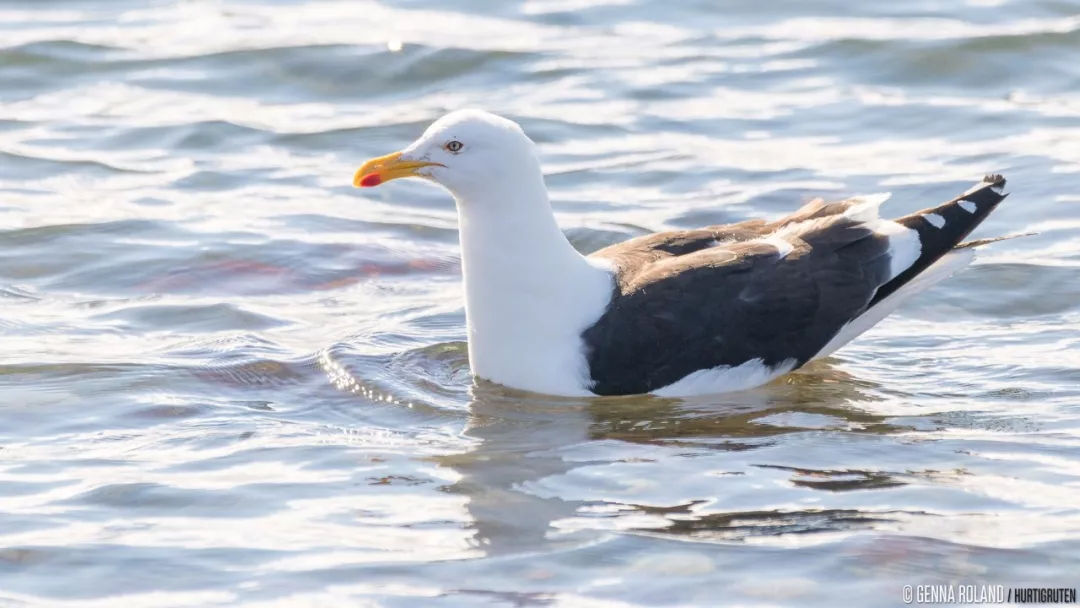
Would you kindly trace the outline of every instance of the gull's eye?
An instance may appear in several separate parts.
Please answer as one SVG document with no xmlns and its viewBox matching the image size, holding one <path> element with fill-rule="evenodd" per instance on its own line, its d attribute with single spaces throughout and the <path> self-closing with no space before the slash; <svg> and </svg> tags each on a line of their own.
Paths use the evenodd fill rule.
<svg viewBox="0 0 1080 608">
<path fill-rule="evenodd" d="M 452 140 L 445 145 L 445 149 L 452 153 L 457 153 L 461 151 L 464 147 L 461 142 L 456 140 Z"/>
</svg>

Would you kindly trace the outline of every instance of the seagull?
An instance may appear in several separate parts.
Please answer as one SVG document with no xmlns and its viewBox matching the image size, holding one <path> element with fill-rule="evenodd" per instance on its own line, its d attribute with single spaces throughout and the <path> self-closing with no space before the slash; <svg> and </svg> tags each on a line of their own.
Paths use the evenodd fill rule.
<svg viewBox="0 0 1080 608">
<path fill-rule="evenodd" d="M 818 199 L 773 222 L 762 219 L 643 235 L 583 256 L 570 244 L 554 218 L 536 147 L 516 122 L 481 110 L 459 110 L 440 118 L 404 150 L 367 161 L 355 173 L 353 185 L 368 188 L 399 178 L 420 177 L 441 184 L 454 198 L 458 214 L 470 366 L 474 376 L 516 389 L 561 396 L 605 396 L 649 393 L 662 396 L 706 395 L 750 389 L 830 354 L 882 320 L 907 299 L 957 272 L 973 261 L 974 246 L 1001 239 L 962 242 L 1005 198 L 1003 177 L 991 174 L 961 195 L 942 204 L 891 220 L 878 215 L 887 194 L 829 202 Z"/>
</svg>

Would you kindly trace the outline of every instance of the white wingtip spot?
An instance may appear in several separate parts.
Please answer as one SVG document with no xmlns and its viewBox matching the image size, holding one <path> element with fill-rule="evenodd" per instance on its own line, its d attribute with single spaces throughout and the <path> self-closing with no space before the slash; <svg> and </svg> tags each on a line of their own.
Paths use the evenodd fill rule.
<svg viewBox="0 0 1080 608">
<path fill-rule="evenodd" d="M 981 189 L 988 187 L 994 192 L 998 194 L 1004 194 L 1004 189 L 1005 185 L 1003 181 L 998 181 L 998 183 L 991 185 L 993 183 L 984 179 L 984 181 L 975 184 L 963 193 L 960 197 L 965 197 Z M 1000 176 L 987 176 L 987 178 L 995 177 L 1000 179 Z"/>
<path fill-rule="evenodd" d="M 936 228 L 941 228 L 945 225 L 946 221 L 944 217 L 938 214 L 931 213 L 923 215 L 923 218 L 927 220 L 930 224 Z"/>
<path fill-rule="evenodd" d="M 977 210 L 977 206 L 973 202 L 965 200 L 958 201 L 958 205 L 965 211 L 974 214 Z"/>
</svg>

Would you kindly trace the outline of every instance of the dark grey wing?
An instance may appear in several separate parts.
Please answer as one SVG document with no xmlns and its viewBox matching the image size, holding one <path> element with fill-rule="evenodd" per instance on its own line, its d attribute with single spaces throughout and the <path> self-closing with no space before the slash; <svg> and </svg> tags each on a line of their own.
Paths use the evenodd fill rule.
<svg viewBox="0 0 1080 608">
<path fill-rule="evenodd" d="M 809 202 L 795 212 L 774 222 L 757 219 L 730 224 L 712 225 L 697 229 L 669 231 L 648 234 L 614 244 L 594 252 L 589 256 L 612 261 L 618 266 L 631 267 L 651 263 L 664 258 L 685 255 L 715 246 L 718 242 L 735 243 L 763 237 L 787 225 L 839 214 L 859 203 L 861 199 L 851 199 L 833 202 L 827 202 L 819 198 Z"/>
<path fill-rule="evenodd" d="M 636 273 L 620 273 L 618 291 L 602 317 L 583 333 L 594 392 L 602 395 L 646 393 L 669 385 L 697 370 L 738 365 L 755 359 L 772 368 L 790 361 L 799 366 L 815 356 L 845 324 L 865 311 L 878 288 L 890 279 L 889 239 L 844 216 L 832 214 L 803 222 L 787 255 L 763 239 L 723 244 L 658 262 Z"/>
<path fill-rule="evenodd" d="M 843 326 L 900 288 L 960 244 L 1005 198 L 1003 176 L 989 175 L 965 193 L 945 203 L 896 219 L 892 227 L 916 236 L 917 251 L 901 236 L 893 252 L 888 234 L 874 232 L 857 213 L 868 201 L 864 197 L 829 203 L 817 199 L 776 222 L 753 221 L 702 229 L 649 235 L 610 247 L 593 254 L 615 264 L 618 285 L 612 302 L 600 319 L 583 333 L 594 392 L 601 394 L 629 394 L 655 391 L 701 369 L 738 365 L 755 359 L 772 368 L 790 361 L 797 367 L 815 356 Z M 773 239 L 787 240 L 792 248 L 786 253 L 777 248 Z M 894 252 L 901 267 L 892 269 Z"/>
<path fill-rule="evenodd" d="M 815 219 L 819 219 L 840 214 L 866 201 L 865 197 L 856 197 L 838 201 L 828 202 L 820 198 L 814 199 L 807 203 L 791 214 L 780 219 L 772 225 L 776 228 Z"/>
<path fill-rule="evenodd" d="M 718 241 L 737 242 L 757 238 L 775 229 L 775 226 L 767 223 L 763 220 L 749 220 L 733 224 L 710 226 L 699 229 L 668 231 L 644 235 L 605 247 L 591 254 L 590 257 L 607 260 L 620 267 L 641 267 L 666 258 L 686 255 L 714 246 Z"/>
</svg>

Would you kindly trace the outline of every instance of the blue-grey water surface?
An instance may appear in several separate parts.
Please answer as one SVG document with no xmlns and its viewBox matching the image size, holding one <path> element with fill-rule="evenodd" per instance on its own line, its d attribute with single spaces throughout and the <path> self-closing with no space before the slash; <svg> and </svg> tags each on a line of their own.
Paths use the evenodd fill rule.
<svg viewBox="0 0 1080 608">
<path fill-rule="evenodd" d="M 895 605 L 904 586 L 930 583 L 1080 586 L 1080 5 L 1076 0 L 855 1 L 468 0 L 0 1 L 0 606 L 403 606 Z M 480 106 L 518 120 L 539 144 L 558 217 L 576 246 L 587 251 L 643 232 L 783 214 L 813 197 L 892 191 L 888 212 L 900 214 L 950 198 L 991 170 L 1006 174 L 1012 195 L 975 235 L 1039 232 L 985 249 L 974 267 L 924 295 L 837 355 L 753 392 L 705 398 L 555 399 L 472 382 L 468 371 L 454 208 L 448 196 L 430 183 L 403 181 L 365 192 L 350 188 L 351 173 L 364 159 L 402 148 L 444 111 Z"/>
</svg>

